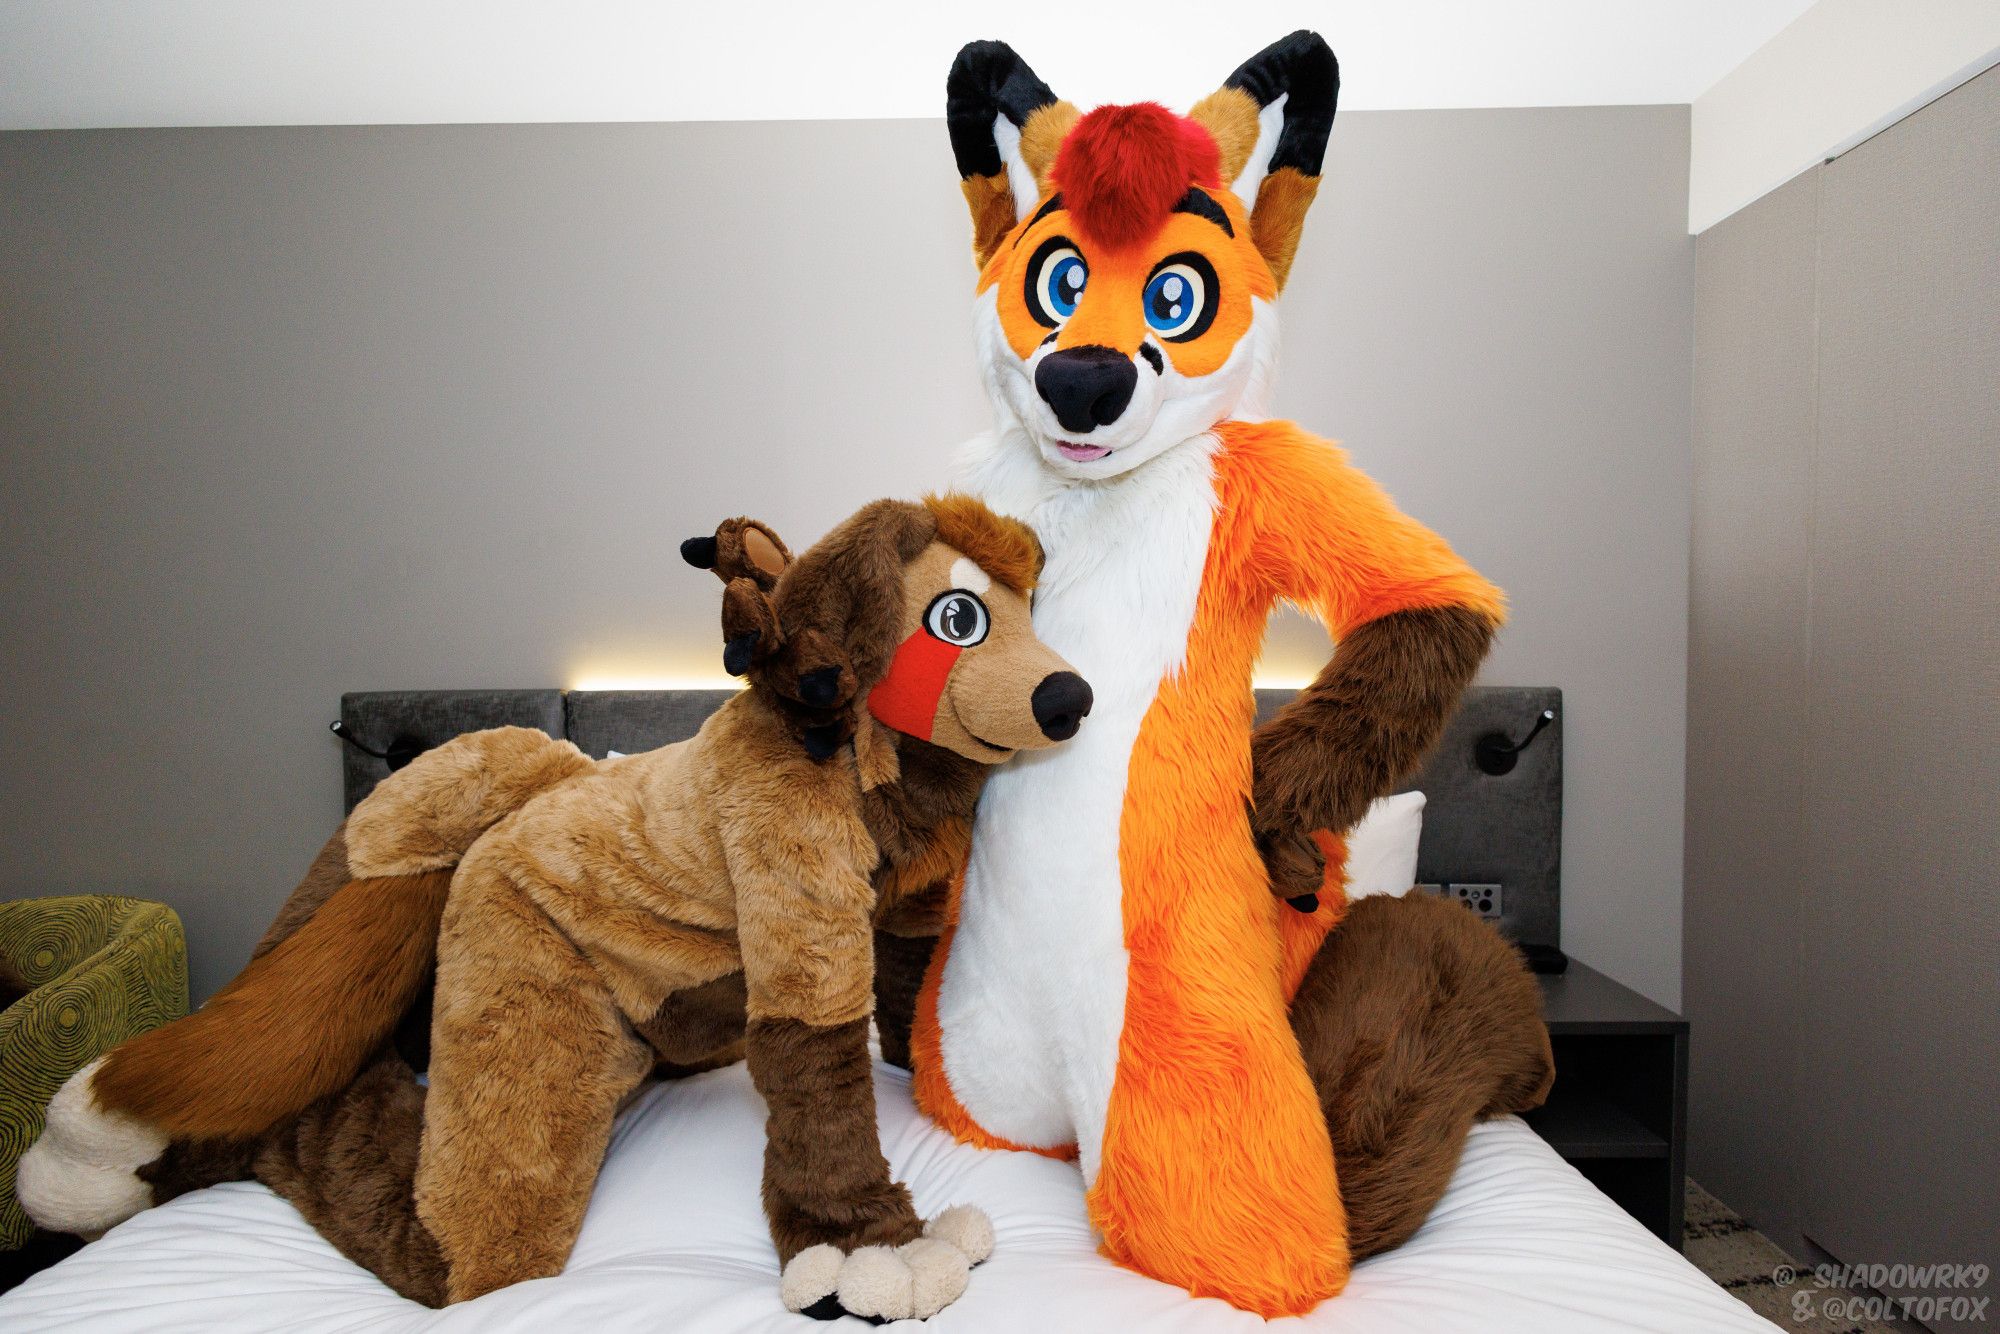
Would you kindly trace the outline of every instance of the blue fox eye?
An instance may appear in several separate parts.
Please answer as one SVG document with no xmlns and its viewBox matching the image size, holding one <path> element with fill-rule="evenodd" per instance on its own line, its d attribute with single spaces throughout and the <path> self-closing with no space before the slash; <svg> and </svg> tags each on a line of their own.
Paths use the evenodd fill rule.
<svg viewBox="0 0 2000 1334">
<path fill-rule="evenodd" d="M 1056 237 L 1044 242 L 1035 253 L 1028 267 L 1025 295 L 1028 311 L 1037 322 L 1047 327 L 1058 327 L 1074 314 L 1087 282 L 1088 268 L 1075 246 L 1065 238 Z"/>
<path fill-rule="evenodd" d="M 1163 339 L 1176 342 L 1194 339 L 1206 331 L 1214 319 L 1217 291 L 1216 274 L 1204 256 L 1189 252 L 1172 256 L 1161 262 L 1149 279 L 1142 297 L 1147 325 Z"/>
</svg>

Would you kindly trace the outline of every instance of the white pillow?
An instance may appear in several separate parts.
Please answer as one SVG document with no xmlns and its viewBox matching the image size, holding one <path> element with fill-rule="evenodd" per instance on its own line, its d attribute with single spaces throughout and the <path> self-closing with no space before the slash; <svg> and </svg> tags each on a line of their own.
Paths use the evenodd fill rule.
<svg viewBox="0 0 2000 1334">
<path fill-rule="evenodd" d="M 1401 898 L 1414 885 L 1426 794 L 1415 791 L 1378 798 L 1346 838 L 1349 901 L 1379 893 Z"/>
</svg>

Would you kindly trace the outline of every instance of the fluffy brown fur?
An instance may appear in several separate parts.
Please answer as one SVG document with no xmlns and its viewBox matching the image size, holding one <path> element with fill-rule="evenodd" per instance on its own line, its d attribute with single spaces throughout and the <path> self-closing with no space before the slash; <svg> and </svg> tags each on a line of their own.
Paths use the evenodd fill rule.
<svg viewBox="0 0 2000 1334">
<path fill-rule="evenodd" d="M 847 1249 L 867 1245 L 899 1245 L 920 1236 L 922 1228 L 906 1187 L 890 1178 L 877 1133 L 866 1017 L 835 1026 L 816 1026 L 789 1019 L 757 1019 L 751 1024 L 748 1045 L 750 1075 L 770 1108 L 763 1199 L 781 1264 L 807 1247 L 837 1236 Z"/>
<path fill-rule="evenodd" d="M 292 1205 L 345 1255 L 374 1272 L 399 1294 L 432 1307 L 444 1304 L 446 1271 L 435 1240 L 417 1217 L 412 1196 L 425 1096 L 412 1071 L 393 1055 L 383 1055 L 338 1095 L 317 1104 L 264 1139 L 254 1162 L 257 1177 Z"/>
<path fill-rule="evenodd" d="M 1537 984 L 1513 948 L 1496 931 L 1457 904 L 1415 892 L 1403 898 L 1372 896 L 1357 900 L 1310 966 L 1291 1006 L 1292 1022 L 1331 1131 L 1353 1255 L 1357 1259 L 1400 1245 L 1423 1223 L 1449 1183 L 1470 1125 L 1477 1120 L 1536 1107 L 1546 1097 L 1555 1072 Z"/>
<path fill-rule="evenodd" d="M 433 968 L 432 944 L 451 880 L 448 870 L 352 881 L 331 895 L 302 927 L 253 963 L 195 1014 L 118 1046 L 105 1059 L 93 1083 L 99 1107 L 133 1116 L 176 1138 L 234 1138 L 254 1136 L 347 1084 L 361 1064 L 387 1039 Z M 300 1015 L 342 1014 L 338 1026 L 300 1026 Z M 245 1069 L 259 1072 L 256 1080 L 243 1079 Z"/>
<path fill-rule="evenodd" d="M 650 1018 L 635 1022 L 635 1029 L 653 1050 L 656 1058 L 654 1073 L 666 1077 L 675 1077 L 741 1059 L 747 1012 L 747 993 L 744 975 L 738 971 L 668 996 Z"/>
<path fill-rule="evenodd" d="M 365 800 L 352 812 L 345 826 L 346 855 L 351 874 L 358 877 L 405 876 L 429 870 L 449 870 L 487 829 L 540 793 L 591 769 L 594 762 L 568 741 L 552 741 L 537 729 L 504 726 L 467 735 L 454 744 L 429 751 L 384 782 L 394 795 L 381 801 Z"/>
<path fill-rule="evenodd" d="M 926 496 L 924 503 L 935 522 L 938 539 L 975 562 L 990 575 L 1020 593 L 1032 590 L 1043 566 L 1043 554 L 1038 540 L 1027 524 L 999 514 L 965 494 L 955 493 L 941 496 Z"/>
<path fill-rule="evenodd" d="M 912 1069 L 910 1041 L 922 981 L 938 942 L 936 931 L 915 935 L 902 935 L 880 929 L 875 936 L 875 1018 L 882 1057 L 886 1062 L 906 1070 Z"/>
<path fill-rule="evenodd" d="M 1287 898 L 1314 893 L 1323 879 L 1323 859 L 1311 836 L 1313 830 L 1345 831 L 1358 821 L 1373 800 L 1410 774 L 1435 742 L 1489 646 L 1496 625 L 1491 618 L 1460 606 L 1390 613 L 1348 632 L 1320 677 L 1253 734 L 1253 827 L 1276 893 Z"/>
<path fill-rule="evenodd" d="M 152 1204 L 156 1206 L 183 1194 L 223 1182 L 248 1179 L 254 1175 L 253 1166 L 262 1137 L 208 1139 L 172 1138 L 159 1158 L 136 1169 L 136 1175 L 151 1186 Z"/>
</svg>

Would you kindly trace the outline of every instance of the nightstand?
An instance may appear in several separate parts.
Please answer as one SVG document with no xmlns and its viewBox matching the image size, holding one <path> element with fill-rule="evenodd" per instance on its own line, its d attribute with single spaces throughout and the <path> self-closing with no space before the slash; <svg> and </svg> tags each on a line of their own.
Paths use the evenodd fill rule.
<svg viewBox="0 0 2000 1334">
<path fill-rule="evenodd" d="M 1564 973 L 1539 976 L 1557 1073 L 1548 1101 L 1524 1118 L 1558 1153 L 1636 1219 L 1678 1251 L 1682 1241 L 1689 1024 L 1684 1019 L 1574 959 Z"/>
</svg>

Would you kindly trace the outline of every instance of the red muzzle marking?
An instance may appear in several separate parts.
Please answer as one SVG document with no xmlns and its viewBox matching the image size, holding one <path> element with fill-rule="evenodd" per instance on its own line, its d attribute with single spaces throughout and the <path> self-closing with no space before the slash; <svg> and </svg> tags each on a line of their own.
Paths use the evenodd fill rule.
<svg viewBox="0 0 2000 1334">
<path fill-rule="evenodd" d="M 951 671 L 962 649 L 920 629 L 900 645 L 884 677 L 868 696 L 869 711 L 879 722 L 895 731 L 927 741 L 931 738 L 939 702 Z"/>
</svg>

